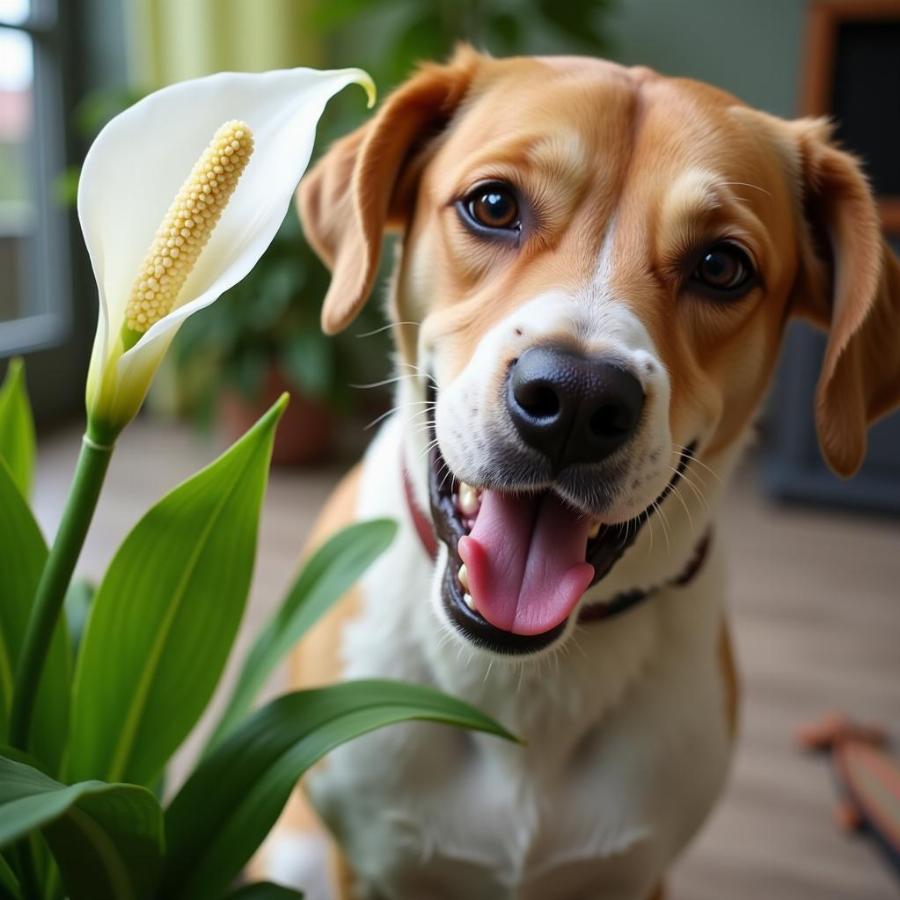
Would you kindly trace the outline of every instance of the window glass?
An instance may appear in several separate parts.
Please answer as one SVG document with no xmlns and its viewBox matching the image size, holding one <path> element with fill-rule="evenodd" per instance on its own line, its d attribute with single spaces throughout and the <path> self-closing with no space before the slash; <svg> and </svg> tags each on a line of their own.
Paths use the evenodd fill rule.
<svg viewBox="0 0 900 900">
<path fill-rule="evenodd" d="M 31 165 L 34 132 L 33 61 L 32 39 L 26 32 L 0 27 L 0 322 L 18 319 L 35 312 L 28 299 L 35 296 L 28 282 L 29 262 L 34 251 L 33 240 L 36 232 L 35 175 Z M 0 10 L 13 9 L 17 1 L 24 6 L 23 0 L 0 0 Z"/>
<path fill-rule="evenodd" d="M 0 22 L 7 24 L 21 24 L 27 19 L 31 10 L 31 4 L 30 0 L 0 0 Z"/>
</svg>

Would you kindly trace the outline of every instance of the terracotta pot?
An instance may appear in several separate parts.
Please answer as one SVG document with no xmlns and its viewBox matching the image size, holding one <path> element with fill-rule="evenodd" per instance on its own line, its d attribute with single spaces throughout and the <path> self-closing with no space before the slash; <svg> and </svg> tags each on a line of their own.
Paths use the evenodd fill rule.
<svg viewBox="0 0 900 900">
<path fill-rule="evenodd" d="M 337 420 L 332 411 L 324 402 L 304 394 L 289 384 L 277 368 L 271 367 L 267 373 L 263 391 L 256 400 L 250 401 L 234 388 L 227 388 L 222 391 L 219 402 L 219 422 L 228 440 L 232 442 L 245 433 L 285 390 L 290 394 L 290 401 L 279 423 L 274 440 L 272 462 L 276 465 L 302 465 L 321 461 L 328 456 L 333 446 Z"/>
</svg>

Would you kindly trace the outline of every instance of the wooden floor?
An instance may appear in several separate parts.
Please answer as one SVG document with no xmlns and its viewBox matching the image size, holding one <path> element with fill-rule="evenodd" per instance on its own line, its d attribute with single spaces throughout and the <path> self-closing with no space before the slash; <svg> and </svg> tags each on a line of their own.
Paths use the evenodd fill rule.
<svg viewBox="0 0 900 900">
<path fill-rule="evenodd" d="M 825 761 L 800 755 L 790 743 L 794 726 L 834 706 L 885 724 L 900 738 L 900 523 L 770 506 L 754 491 L 752 471 L 746 471 L 727 502 L 722 536 L 729 544 L 733 575 L 731 596 L 738 656 L 745 686 L 740 748 L 727 795 L 675 873 L 672 900 L 889 900 L 900 892 L 873 849 L 863 840 L 841 835 L 831 821 L 834 788 Z M 216 448 L 186 432 L 139 422 L 126 431 L 115 457 L 96 523 L 82 560 L 82 571 L 97 577 L 123 535 L 152 501 L 213 457 Z M 240 646 L 279 599 L 294 570 L 295 560 L 314 516 L 340 471 L 335 468 L 311 472 L 274 471 L 266 501 L 255 584 Z M 77 434 L 72 431 L 42 441 L 36 497 L 39 518 L 46 531 L 53 531 L 77 449 Z M 195 737 L 181 755 L 180 769 L 198 741 Z"/>
</svg>

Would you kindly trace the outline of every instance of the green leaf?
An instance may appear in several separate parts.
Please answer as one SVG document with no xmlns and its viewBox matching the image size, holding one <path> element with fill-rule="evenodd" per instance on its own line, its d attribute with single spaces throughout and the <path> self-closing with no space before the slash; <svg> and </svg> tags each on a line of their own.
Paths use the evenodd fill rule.
<svg viewBox="0 0 900 900">
<path fill-rule="evenodd" d="M 44 774 L 50 776 L 50 772 L 47 769 L 46 765 L 43 763 L 32 754 L 7 744 L 0 744 L 0 757 L 29 766 L 38 770 Z"/>
<path fill-rule="evenodd" d="M 419 719 L 475 729 L 510 739 L 511 735 L 498 724 L 465 703 L 422 685 L 375 680 L 351 682 L 282 696 L 258 711 L 236 730 L 200 764 L 172 802 L 166 814 L 167 854 L 161 894 L 170 900 L 203 900 L 217 897 L 255 851 L 276 820 L 301 775 L 322 756 L 344 742 L 390 723 Z"/>
<path fill-rule="evenodd" d="M 392 82 L 396 83 L 409 77 L 415 65 L 430 59 L 441 59 L 447 55 L 456 37 L 445 28 L 438 10 L 425 8 L 427 12 L 407 25 L 393 41 L 386 54 L 386 58 L 391 61 L 389 72 Z"/>
<path fill-rule="evenodd" d="M 259 634 L 245 661 L 230 699 L 209 742 L 212 747 L 242 718 L 248 713 L 257 694 L 282 658 L 314 623 L 352 586 L 375 559 L 388 548 L 396 532 L 396 523 L 388 519 L 378 519 L 352 525 L 336 534 L 316 551 L 305 564 L 276 614 Z"/>
<path fill-rule="evenodd" d="M 36 589 L 47 555 L 47 550 L 39 528 L 4 461 L 0 460 L 0 591 L 0 743 L 6 739 L 14 676 Z M 64 622 L 60 622 L 56 628 L 42 676 L 29 738 L 29 749 L 53 772 L 57 772 L 65 745 L 69 719 L 70 657 Z"/>
<path fill-rule="evenodd" d="M 46 893 L 49 871 L 54 865 L 48 847 L 38 832 L 32 832 L 28 837 L 4 849 L 3 853 L 10 865 L 19 885 L 19 892 L 29 898 L 36 892 Z M 0 744 L 0 758 L 23 764 L 49 776 L 46 766 L 29 753 L 5 744 Z M 20 869 L 23 864 L 28 866 L 29 870 L 26 876 Z M 4 892 L 0 888 L 0 898 L 6 899 Z M 4 883 L 0 876 L 0 886 Z M 54 872 L 58 879 L 58 871 Z"/>
<path fill-rule="evenodd" d="M 219 459 L 168 494 L 141 519 L 119 548 L 97 591 L 82 642 L 75 676 L 69 770 L 71 781 L 97 777 L 150 785 L 201 715 L 214 690 L 226 662 L 244 610 L 254 562 L 260 507 L 266 483 L 274 430 L 288 400 L 284 395 L 253 427 Z"/>
<path fill-rule="evenodd" d="M 370 11 L 374 7 L 391 5 L 391 0 L 351 0 L 329 0 L 331 2 L 313 5 L 310 20 L 313 27 L 324 32 L 328 32 L 348 23 L 358 16 Z"/>
<path fill-rule="evenodd" d="M 21 893 L 18 880 L 10 865 L 4 857 L 0 855 L 0 900 L 21 900 Z"/>
<path fill-rule="evenodd" d="M 65 614 L 73 657 L 77 654 L 89 614 L 90 609 L 96 590 L 96 586 L 85 579 L 75 577 L 71 583 L 65 597 L 64 604 Z"/>
<path fill-rule="evenodd" d="M 539 15 L 562 33 L 568 41 L 573 42 L 578 46 L 597 52 L 607 46 L 607 37 L 605 29 L 598 21 L 607 11 L 610 4 L 605 0 L 567 0 L 563 2 L 556 0 L 538 0 L 537 5 Z"/>
<path fill-rule="evenodd" d="M 270 364 L 269 356 L 265 349 L 255 345 L 251 345 L 244 348 L 235 358 L 231 373 L 231 378 L 238 391 L 248 400 L 257 400 L 262 394 L 266 377 Z"/>
<path fill-rule="evenodd" d="M 256 333 L 266 332 L 277 326 L 280 318 L 285 314 L 303 281 L 303 274 L 293 258 L 273 260 L 266 268 L 265 277 L 260 278 L 253 302 L 245 305 L 245 311 L 249 313 L 248 322 Z"/>
<path fill-rule="evenodd" d="M 52 185 L 53 196 L 57 205 L 64 208 L 74 208 L 77 202 L 77 193 L 80 176 L 80 168 L 76 166 L 69 166 L 57 175 Z"/>
<path fill-rule="evenodd" d="M 499 54 L 513 54 L 522 43 L 522 24 L 519 16 L 510 12 L 499 11 L 488 17 L 485 25 L 487 36 L 487 47 L 491 52 Z"/>
<path fill-rule="evenodd" d="M 37 829 L 41 830 L 59 867 L 68 897 L 72 900 L 142 900 L 153 896 L 162 856 L 162 810 L 150 792 L 137 786 L 89 781 L 67 786 L 20 762 L 0 757 L 0 847 L 14 843 Z"/>
<path fill-rule="evenodd" d="M 145 96 L 147 92 L 128 87 L 116 87 L 93 90 L 77 103 L 74 113 L 75 128 L 82 138 L 94 138 L 103 126 L 115 116 L 136 103 Z"/>
<path fill-rule="evenodd" d="M 258 882 L 243 886 L 226 896 L 226 900 L 302 900 L 304 895 L 300 892 L 269 882 Z"/>
<path fill-rule="evenodd" d="M 0 458 L 5 459 L 17 487 L 25 497 L 30 496 L 33 479 L 35 451 L 35 428 L 25 386 L 24 367 L 20 358 L 10 360 L 4 382 L 0 390 Z"/>
<path fill-rule="evenodd" d="M 325 396 L 335 383 L 337 358 L 333 343 L 327 339 L 317 330 L 301 331 L 291 337 L 280 352 L 280 362 L 294 386 L 316 397 Z"/>
</svg>

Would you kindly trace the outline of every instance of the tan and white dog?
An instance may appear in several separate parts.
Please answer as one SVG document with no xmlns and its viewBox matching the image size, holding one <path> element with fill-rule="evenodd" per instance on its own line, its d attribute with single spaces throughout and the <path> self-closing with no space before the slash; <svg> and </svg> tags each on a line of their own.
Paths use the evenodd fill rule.
<svg viewBox="0 0 900 900">
<path fill-rule="evenodd" d="M 401 522 L 395 544 L 296 651 L 295 687 L 365 676 L 424 681 L 474 703 L 527 741 L 524 747 L 428 724 L 388 728 L 335 751 L 304 785 L 313 806 L 339 842 L 342 866 L 324 885 L 315 880 L 325 839 L 299 791 L 266 846 L 266 875 L 305 888 L 310 898 L 353 896 L 397 900 L 636 900 L 661 894 L 664 874 L 706 817 L 724 783 L 735 729 L 736 692 L 724 606 L 725 588 L 720 541 L 708 539 L 715 510 L 769 382 L 787 320 L 802 315 L 829 331 L 814 413 L 823 454 L 838 473 L 849 477 L 864 459 L 867 424 L 900 402 L 900 268 L 881 238 L 876 207 L 857 162 L 834 145 L 823 120 L 782 121 L 703 84 L 585 58 L 492 59 L 463 47 L 447 65 L 427 65 L 389 98 L 372 121 L 334 146 L 304 181 L 298 198 L 306 234 L 333 272 L 322 323 L 329 334 L 348 326 L 373 288 L 385 229 L 401 232 L 389 299 L 398 355 L 398 409 L 329 504 L 315 539 L 355 520 L 387 515 Z"/>
</svg>

